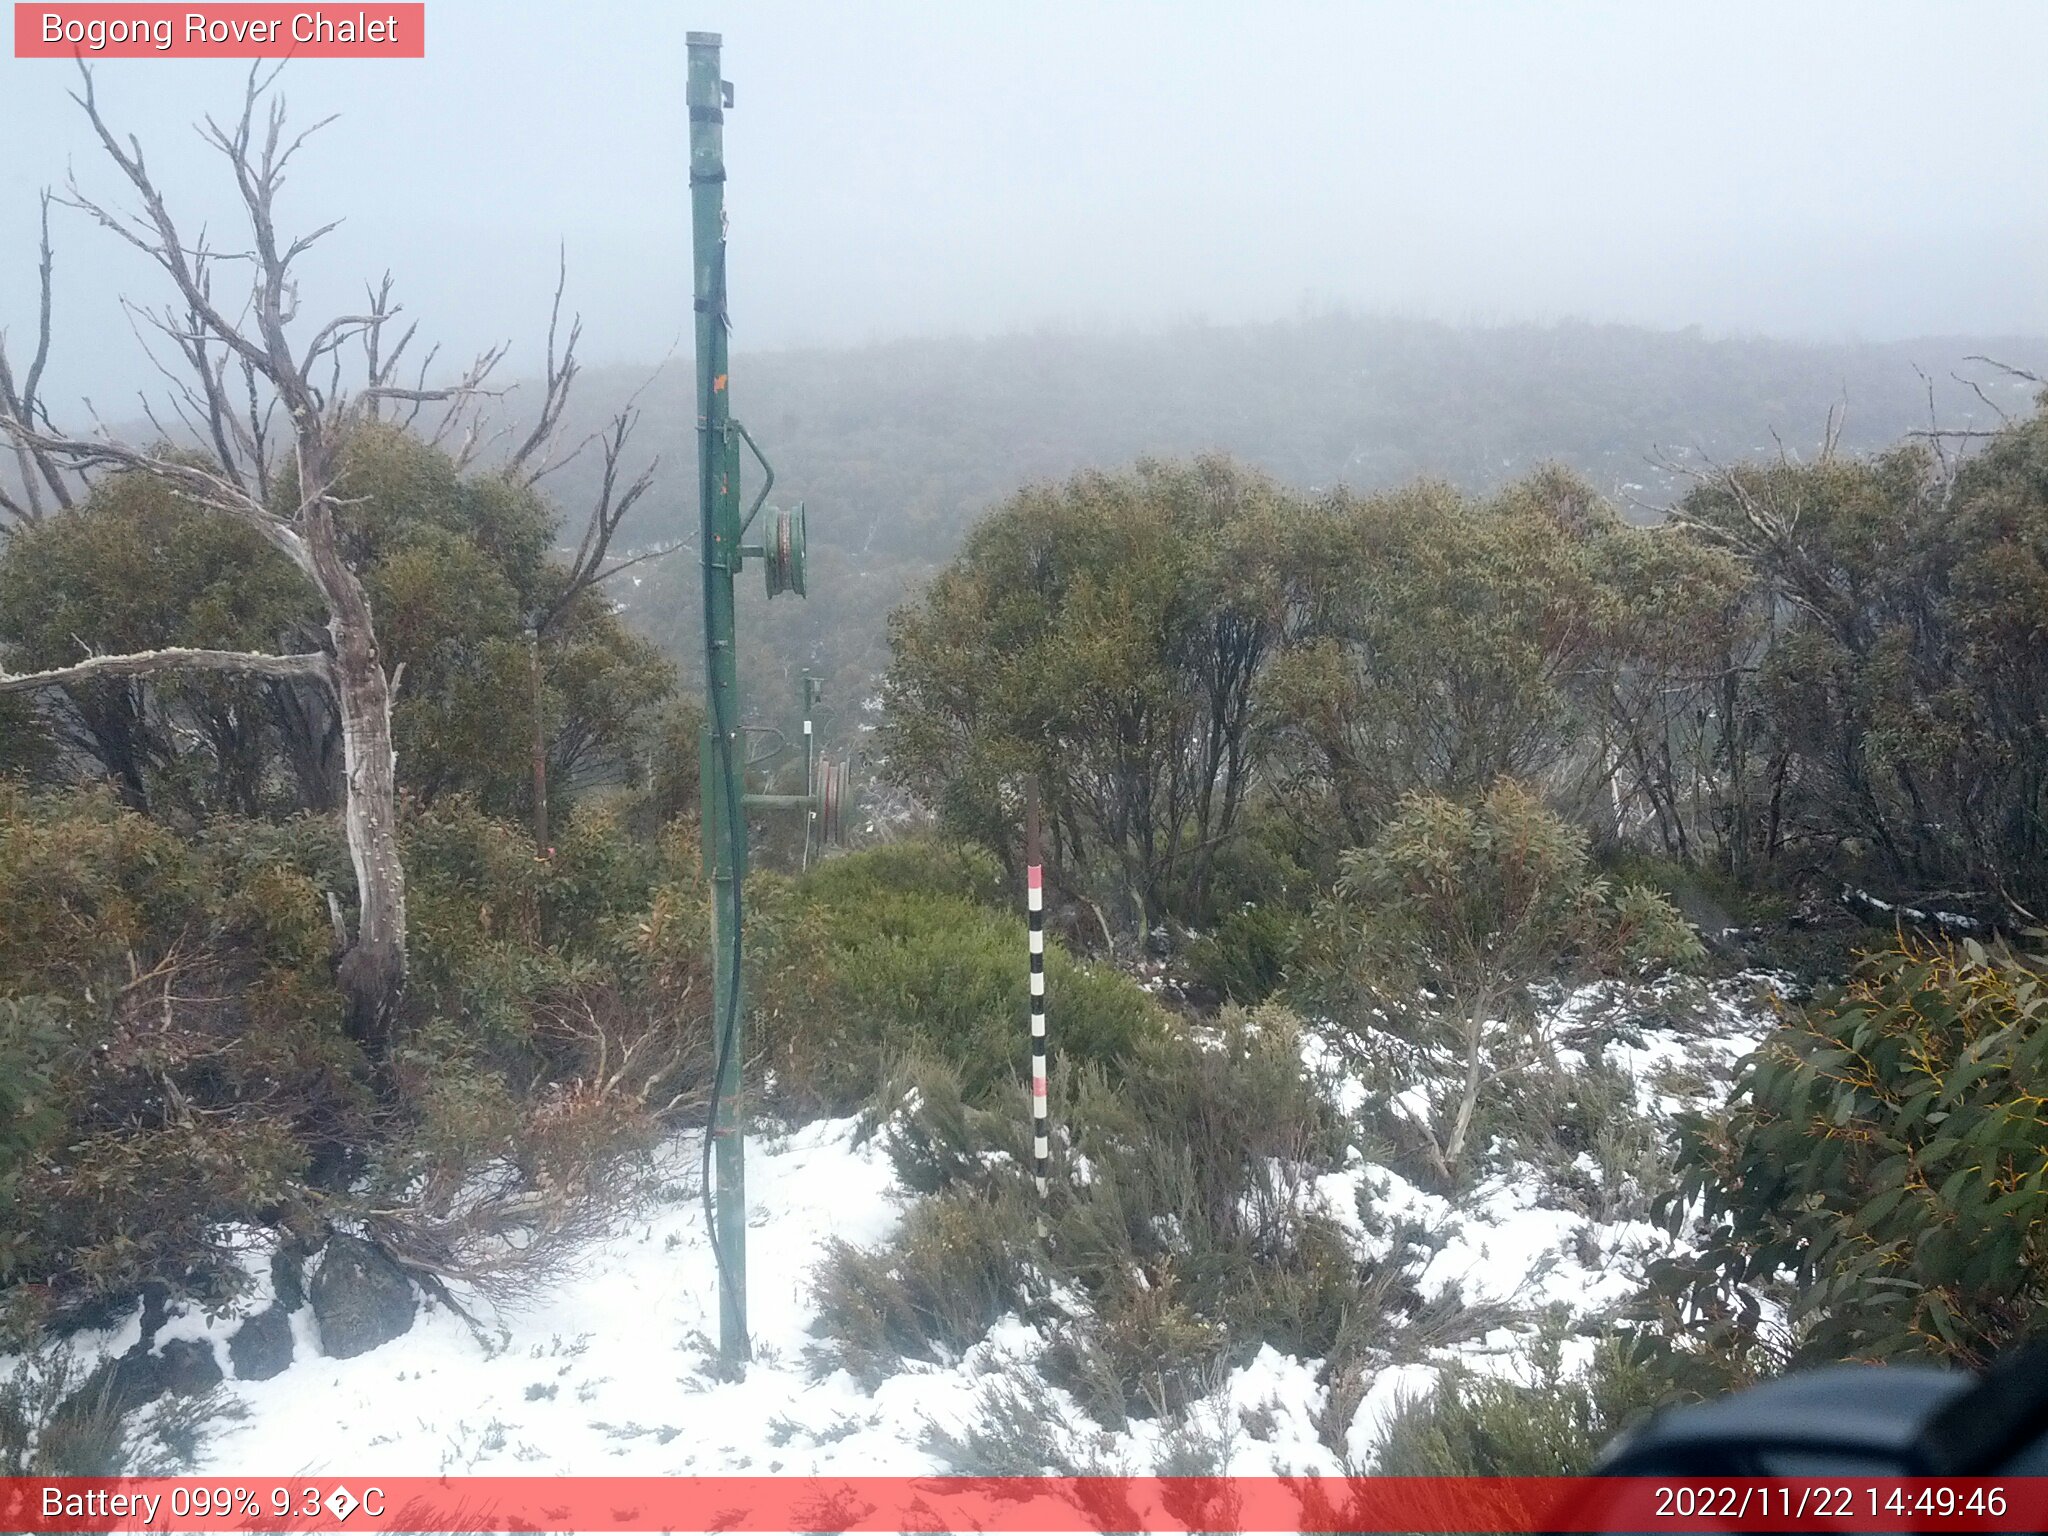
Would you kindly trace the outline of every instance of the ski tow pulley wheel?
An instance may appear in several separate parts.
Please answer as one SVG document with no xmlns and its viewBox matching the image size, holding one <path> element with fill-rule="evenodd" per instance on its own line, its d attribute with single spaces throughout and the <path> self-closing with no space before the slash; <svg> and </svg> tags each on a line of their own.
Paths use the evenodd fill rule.
<svg viewBox="0 0 2048 1536">
<path fill-rule="evenodd" d="M 822 841 L 837 846 L 844 845 L 844 803 L 848 774 L 845 766 L 828 760 L 820 764 L 820 799 L 819 832 Z"/>
<path fill-rule="evenodd" d="M 776 511 L 764 562 L 766 594 L 771 598 L 786 591 L 805 596 L 806 519 L 804 506 L 800 503 L 792 512 Z"/>
</svg>

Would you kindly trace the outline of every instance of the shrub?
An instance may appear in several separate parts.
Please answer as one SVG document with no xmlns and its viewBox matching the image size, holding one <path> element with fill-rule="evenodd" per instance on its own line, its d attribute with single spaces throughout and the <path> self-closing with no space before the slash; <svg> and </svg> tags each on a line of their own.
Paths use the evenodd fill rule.
<svg viewBox="0 0 2048 1536">
<path fill-rule="evenodd" d="M 943 1462 L 947 1471 L 955 1476 L 993 1477 L 1113 1475 L 1086 1456 L 1087 1428 L 1074 1422 L 1036 1366 L 1014 1361 L 982 1392 L 971 1417 L 957 1428 L 928 1422 L 924 1446 Z"/>
<path fill-rule="evenodd" d="M 1306 958 L 1301 994 L 1333 1016 L 1355 1061 L 1396 1091 L 1422 1088 L 1427 1109 L 1402 1113 L 1443 1188 L 1455 1188 L 1468 1180 L 1488 1140 L 1481 1130 L 1507 1079 L 1548 1061 L 1553 1047 L 1538 1027 L 1556 980 L 1608 976 L 1640 982 L 1700 959 L 1699 940 L 1666 901 L 1641 887 L 1614 890 L 1590 871 L 1585 836 L 1552 813 L 1529 789 L 1503 779 L 1470 805 L 1432 796 L 1409 796 L 1370 846 L 1344 854 L 1338 887 L 1315 914 L 1315 950 Z"/>
<path fill-rule="evenodd" d="M 1189 945 L 1187 960 L 1194 980 L 1228 1000 L 1246 1005 L 1261 1002 L 1278 990 L 1296 945 L 1296 925 L 1286 914 L 1267 908 L 1251 908 L 1229 914 L 1210 932 Z"/>
<path fill-rule="evenodd" d="M 77 1321 L 155 1282 L 171 1296 L 217 1303 L 243 1283 L 238 1230 L 261 1225 L 312 1238 L 335 1219 L 363 1221 L 410 1259 L 482 1283 L 506 1272 L 511 1252 L 534 1273 L 617 1200 L 624 1171 L 665 1112 L 692 1102 L 708 1040 L 701 882 L 673 846 L 638 843 L 601 807 L 571 818 L 553 861 L 537 861 L 524 834 L 454 799 L 408 821 L 413 973 L 398 1048 L 399 1102 L 378 1106 L 334 981 L 331 901 L 353 886 L 336 826 L 312 816 L 268 824 L 219 818 L 184 838 L 90 790 L 35 797 L 0 783 L 0 1317 L 10 1335 Z"/>
<path fill-rule="evenodd" d="M 1603 1446 L 1641 1417 L 1680 1394 L 1624 1336 L 1603 1336 L 1584 1370 L 1570 1375 L 1563 1368 L 1562 1330 L 1554 1321 L 1534 1338 L 1527 1359 L 1529 1381 L 1477 1376 L 1455 1366 L 1444 1371 L 1431 1393 L 1401 1406 L 1387 1425 L 1372 1466 L 1376 1475 L 1420 1477 L 1551 1477 L 1587 1475 Z"/>
<path fill-rule="evenodd" d="M 1021 1104 L 1002 1115 L 961 1102 L 955 1079 L 929 1065 L 900 1077 L 919 1091 L 888 1119 L 891 1147 L 908 1183 L 940 1192 L 914 1209 L 901 1235 L 877 1252 L 839 1252 L 824 1273 L 822 1326 L 839 1344 L 832 1358 L 877 1373 L 905 1354 L 934 1358 L 934 1340 L 955 1353 L 1026 1293 L 1014 1277 L 1039 1270 L 1088 1301 L 1055 1326 L 1045 1372 L 1103 1424 L 1183 1412 L 1231 1363 L 1250 1358 L 1262 1342 L 1331 1361 L 1333 1372 L 1396 1339 L 1403 1315 L 1417 1305 L 1406 1243 L 1391 1243 L 1389 1260 L 1363 1264 L 1317 1192 L 1315 1173 L 1332 1168 L 1343 1149 L 1339 1127 L 1301 1064 L 1299 1024 L 1281 1009 L 1232 1013 L 1202 1039 L 1174 1031 L 1145 1037 L 1112 1073 L 1099 1063 L 1055 1073 L 1052 1086 L 1057 1140 L 1052 1196 L 1041 1204 L 1030 1189 L 1021 1152 Z M 930 1270 L 943 1244 L 928 1220 L 971 1254 L 949 1289 Z M 919 1295 L 946 1298 L 942 1327 L 931 1320 L 939 1305 Z M 1033 1229 L 1041 1213 L 1048 1232 L 1041 1248 Z"/>
<path fill-rule="evenodd" d="M 2048 1313 L 2048 1134 L 2037 1095 L 2048 1076 L 2045 977 L 2038 959 L 1904 939 L 1866 960 L 1850 983 L 1792 1012 L 1746 1064 L 1724 1116 L 1688 1119 L 1679 1157 L 1680 1181 L 1666 1208 L 1676 1228 L 1699 1201 L 1698 1252 L 1657 1266 L 1651 1278 L 1695 1326 L 1734 1350 L 1753 1345 L 1766 1292 L 1783 1297 L 1804 1358 L 1924 1356 L 1973 1367 L 2042 1328 Z"/>
<path fill-rule="evenodd" d="M 1120 1428 L 1130 1419 L 1177 1415 L 1212 1388 L 1229 1342 L 1222 1325 L 1196 1311 L 1169 1264 L 1157 1267 L 1142 1285 L 1125 1284 L 1109 1294 L 1097 1296 L 1094 1312 L 1061 1331 L 1046 1359 L 1047 1378 L 1068 1390 L 1101 1422 Z"/>
<path fill-rule="evenodd" d="M 1023 1254 L 1034 1226 L 1034 1216 L 1018 1191 L 995 1194 L 950 1191 L 921 1201 L 909 1210 L 899 1233 L 881 1248 L 863 1249 L 835 1240 L 816 1276 L 817 1329 L 831 1340 L 815 1356 L 816 1365 L 844 1367 L 871 1388 L 908 1358 L 945 1362 L 977 1342 L 1000 1317 L 1026 1302 L 1029 1273 Z"/>
<path fill-rule="evenodd" d="M 1325 1361 L 1333 1376 L 1368 1349 L 1389 1347 L 1416 1303 L 1406 1245 L 1391 1243 L 1386 1260 L 1363 1262 L 1317 1190 L 1316 1176 L 1335 1168 L 1345 1153 L 1344 1130 L 1302 1065 L 1300 1025 L 1285 1009 L 1226 1013 L 1213 1039 L 1172 1038 L 1145 1049 L 1117 1086 L 1096 1075 L 1083 1076 L 1063 1117 L 1090 1177 L 1064 1190 L 1055 1228 L 1055 1253 L 1095 1301 L 1097 1321 L 1080 1325 L 1107 1377 L 1087 1400 L 1106 1417 L 1178 1410 L 1222 1355 L 1239 1364 L 1264 1344 Z"/>
<path fill-rule="evenodd" d="M 1026 1123 L 1013 1104 L 1006 1115 L 968 1104 L 962 1094 L 958 1074 L 943 1063 L 911 1060 L 894 1073 L 881 1101 L 898 1106 L 884 1126 L 885 1143 L 901 1184 L 914 1191 L 931 1195 L 962 1186 L 988 1190 L 999 1177 L 1005 1160 L 1013 1172 L 1029 1153 Z"/>
<path fill-rule="evenodd" d="M 81 1378 L 72 1355 L 47 1344 L 17 1358 L 0 1383 L 0 1477 L 60 1477 L 169 1476 L 188 1472 L 216 1419 L 241 1416 L 243 1410 L 218 1389 L 192 1396 L 170 1396 L 139 1408 L 122 1390 L 111 1360 Z"/>
<path fill-rule="evenodd" d="M 33 797 L 0 787 L 0 1049 L 20 1111 L 0 1145 L 0 1194 L 8 1216 L 0 1250 L 0 1308 L 22 1327 L 53 1308 L 60 1317 L 126 1295 L 146 1280 L 161 1280 L 174 1294 L 219 1300 L 242 1282 L 227 1223 L 302 1220 L 313 1181 L 338 1171 L 339 1157 L 368 1134 L 362 1055 L 342 1032 L 340 996 L 332 981 L 328 914 L 315 878 L 319 843 L 297 822 L 270 829 L 224 820 L 189 842 L 93 791 Z"/>
<path fill-rule="evenodd" d="M 991 906 L 1002 905 L 1009 893 L 1000 866 L 986 850 L 924 838 L 910 838 L 824 861 L 805 878 L 804 887 L 814 900 L 855 911 L 869 897 L 881 894 L 951 896 Z"/>
<path fill-rule="evenodd" d="M 20 1358 L 0 1385 L 0 1475 L 11 1477 L 40 1476 L 107 1477 L 127 1472 L 125 1404 L 117 1395 L 112 1373 L 99 1373 L 97 1382 L 80 1383 L 69 1356 L 47 1348 Z"/>
<path fill-rule="evenodd" d="M 1305 836 L 1301 822 L 1278 805 L 1257 801 L 1246 812 L 1237 835 L 1218 848 L 1209 871 L 1207 893 L 1210 909 L 1199 915 L 1202 921 L 1213 921 L 1250 906 L 1295 914 L 1307 912 L 1318 889 L 1334 871 L 1318 859 L 1313 840 Z"/>
<path fill-rule="evenodd" d="M 650 842 L 631 833 L 624 804 L 578 804 L 549 857 L 537 857 L 528 833 L 452 797 L 409 823 L 409 855 L 415 869 L 413 1019 L 398 1060 L 408 1091 L 374 1151 L 359 1190 L 337 1206 L 359 1216 L 384 1247 L 420 1267 L 465 1283 L 504 1308 L 526 1304 L 564 1274 L 581 1246 L 610 1230 L 632 1207 L 643 1155 L 668 1117 L 701 1105 L 710 1059 L 708 917 L 704 885 L 683 823 Z"/>
<path fill-rule="evenodd" d="M 782 1099 L 793 1108 L 850 1113 L 876 1093 L 885 1064 L 912 1055 L 953 1069 L 969 1102 L 985 1104 L 1012 1093 L 1028 1072 L 1030 1054 L 1024 922 L 960 893 L 987 887 L 992 864 L 925 845 L 909 845 L 831 859 L 800 881 L 761 881 L 748 928 L 766 940 L 756 981 L 758 1033 Z M 1046 962 L 1052 1053 L 1060 1062 L 1116 1064 L 1164 1024 L 1156 1004 L 1119 973 L 1078 964 L 1057 944 L 1048 944 Z"/>
</svg>

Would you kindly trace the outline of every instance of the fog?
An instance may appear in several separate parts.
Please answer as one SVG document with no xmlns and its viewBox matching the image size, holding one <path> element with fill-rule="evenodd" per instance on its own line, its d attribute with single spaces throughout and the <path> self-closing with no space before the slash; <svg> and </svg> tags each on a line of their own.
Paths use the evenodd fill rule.
<svg viewBox="0 0 2048 1536">
<path fill-rule="evenodd" d="M 688 317 L 683 32 L 720 30 L 737 105 L 727 119 L 736 347 L 746 349 L 920 334 L 1241 321 L 1333 308 L 1486 322 L 1574 317 L 1813 338 L 2048 331 L 2048 95 L 2038 89 L 2048 10 L 2038 5 L 1243 4 L 1078 4 L 520 3 L 430 0 L 424 61 L 304 61 L 283 76 L 296 121 L 341 114 L 304 152 L 285 202 L 296 228 L 347 217 L 308 268 L 309 305 L 343 303 L 352 283 L 392 268 L 409 313 L 454 354 L 515 337 L 514 369 L 532 366 L 562 241 L 590 362 L 655 362 L 676 344 Z M 36 190 L 74 167 L 88 192 L 118 198 L 120 187 L 67 93 L 77 82 L 68 62 L 6 59 L 0 80 L 0 325 L 31 324 Z M 60 208 L 52 404 L 131 391 L 148 376 L 115 294 L 161 299 L 132 251 Z M 235 110 L 243 64 L 176 59 L 103 62 L 97 79 L 110 121 L 138 135 L 176 197 L 229 242 L 223 168 L 189 130 L 198 115 Z"/>
</svg>

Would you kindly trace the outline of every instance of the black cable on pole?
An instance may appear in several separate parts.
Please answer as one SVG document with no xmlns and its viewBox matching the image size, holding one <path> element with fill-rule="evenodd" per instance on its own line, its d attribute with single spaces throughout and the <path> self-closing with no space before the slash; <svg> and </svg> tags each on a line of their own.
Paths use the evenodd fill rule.
<svg viewBox="0 0 2048 1536">
<path fill-rule="evenodd" d="M 713 1185 L 714 1157 L 720 1117 L 720 1088 L 731 1060 L 731 1048 L 737 1033 L 741 984 L 745 826 L 742 802 L 729 772 L 720 774 L 727 806 L 728 858 L 732 891 L 731 974 L 724 1019 L 718 1025 L 712 1090 L 703 1145 L 700 1178 L 707 1232 L 720 1278 L 722 1312 L 725 1296 L 737 1293 L 738 1282 L 732 1263 L 719 1238 Z M 715 322 L 730 330 L 725 281 L 725 245 L 721 239 L 715 257 Z M 711 658 L 707 655 L 707 691 L 712 707 L 713 727 L 720 742 L 730 739 L 722 694 L 711 677 Z M 752 1353 L 743 1338 L 742 1356 Z M 727 550 L 726 559 L 730 561 L 735 551 Z M 716 898 L 714 869 L 714 920 Z M 708 546 L 704 558 L 712 558 Z"/>
<path fill-rule="evenodd" d="M 719 1240 L 713 1185 L 713 1164 L 720 1110 L 719 1088 L 730 1060 L 730 1051 L 736 1032 L 741 985 L 743 894 L 741 874 L 745 843 L 742 807 L 730 774 L 722 774 L 728 813 L 728 857 L 731 863 L 732 898 L 731 977 L 725 1017 L 718 1031 L 713 1085 L 703 1146 L 700 1178 L 707 1231 L 723 1290 L 730 1290 L 738 1284 L 729 1257 Z M 727 732 L 720 693 L 715 687 L 707 690 L 712 699 L 714 727 L 722 738 Z"/>
</svg>

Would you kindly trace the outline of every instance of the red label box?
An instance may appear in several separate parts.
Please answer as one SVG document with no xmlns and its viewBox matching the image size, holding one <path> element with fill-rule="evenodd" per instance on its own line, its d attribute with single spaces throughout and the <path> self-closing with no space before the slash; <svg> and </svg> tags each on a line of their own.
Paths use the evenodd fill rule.
<svg viewBox="0 0 2048 1536">
<path fill-rule="evenodd" d="M 425 54 L 425 4 L 420 2 L 331 4 L 229 3 L 223 4 L 27 3 L 14 4 L 14 51 L 16 58 L 161 58 L 194 57 L 287 58 L 423 58 Z"/>
</svg>

